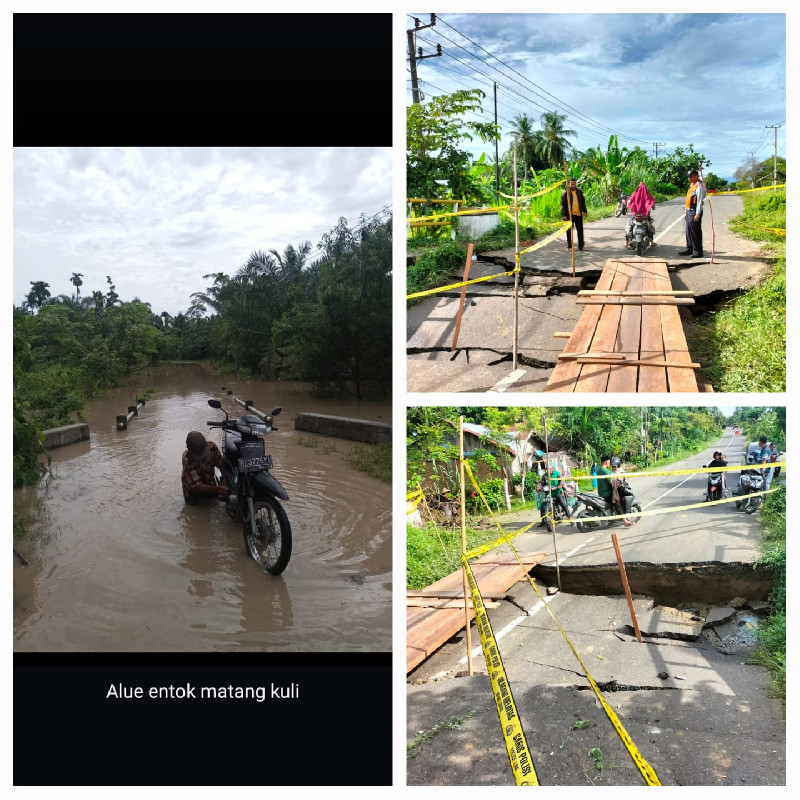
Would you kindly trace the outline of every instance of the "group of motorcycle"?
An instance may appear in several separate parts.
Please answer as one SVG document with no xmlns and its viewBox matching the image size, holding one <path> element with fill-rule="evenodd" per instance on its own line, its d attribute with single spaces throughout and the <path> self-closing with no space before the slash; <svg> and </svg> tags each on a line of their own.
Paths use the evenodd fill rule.
<svg viewBox="0 0 800 800">
<path fill-rule="evenodd" d="M 576 491 L 573 498 L 574 502 L 571 506 L 571 516 L 568 521 L 566 513 L 560 503 L 555 503 L 551 513 L 551 505 L 550 494 L 547 490 L 547 479 L 544 475 L 536 488 L 537 497 L 540 502 L 540 512 L 547 529 L 552 531 L 554 526 L 553 518 L 558 522 L 572 521 L 580 532 L 589 532 L 605 526 L 611 526 L 621 521 L 617 519 L 603 519 L 616 515 L 608 508 L 604 499 L 598 495 Z M 630 488 L 629 483 L 620 475 L 621 501 L 624 505 L 624 514 L 636 514 L 625 518 L 624 522 L 637 523 L 640 519 L 637 513 L 641 511 L 641 507 Z"/>
</svg>

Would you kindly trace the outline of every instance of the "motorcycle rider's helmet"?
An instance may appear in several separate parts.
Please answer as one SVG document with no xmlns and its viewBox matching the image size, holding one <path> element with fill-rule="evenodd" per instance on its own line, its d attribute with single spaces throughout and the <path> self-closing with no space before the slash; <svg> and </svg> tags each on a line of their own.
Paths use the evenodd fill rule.
<svg viewBox="0 0 800 800">
<path fill-rule="evenodd" d="M 620 467 L 621 465 L 621 459 L 619 456 L 615 456 L 611 458 L 611 467 Z"/>
<path fill-rule="evenodd" d="M 718 456 L 721 458 L 723 454 L 719 451 L 715 451 L 714 454 L 713 453 L 715 460 Z"/>
<path fill-rule="evenodd" d="M 543 451 L 538 449 L 534 451 L 534 457 L 536 460 L 540 460 L 546 457 L 546 453 Z"/>
</svg>

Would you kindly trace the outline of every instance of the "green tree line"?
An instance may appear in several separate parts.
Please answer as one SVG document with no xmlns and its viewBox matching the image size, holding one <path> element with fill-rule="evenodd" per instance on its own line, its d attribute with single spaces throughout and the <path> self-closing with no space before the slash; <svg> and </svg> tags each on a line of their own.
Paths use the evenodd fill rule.
<svg viewBox="0 0 800 800">
<path fill-rule="evenodd" d="M 166 312 L 154 313 L 147 301 L 121 300 L 109 275 L 104 288 L 81 293 L 83 274 L 72 273 L 75 295 L 51 296 L 49 283 L 34 280 L 25 301 L 13 310 L 14 484 L 33 483 L 41 473 L 41 430 L 79 420 L 86 401 L 99 391 L 116 386 L 128 373 L 165 360 L 206 360 L 269 380 L 293 380 L 311 383 L 318 391 L 355 393 L 359 398 L 389 394 L 391 383 L 391 257 L 392 221 L 375 216 L 350 227 L 344 219 L 323 236 L 316 252 L 307 241 L 283 250 L 254 251 L 246 263 L 232 275 L 221 273 L 204 276 L 212 282 L 205 291 L 195 293 L 187 310 L 174 316 Z"/>
<path fill-rule="evenodd" d="M 565 162 L 570 176 L 576 178 L 590 204 L 602 205 L 615 201 L 622 191 L 630 194 L 643 180 L 654 195 L 673 196 L 685 190 L 688 170 L 702 162 L 706 167 L 711 163 L 690 144 L 652 158 L 641 148 L 620 147 L 617 136 L 586 150 L 576 149 L 569 140 L 576 132 L 567 127 L 567 116 L 547 110 L 537 120 L 527 113 L 519 113 L 507 135 L 516 140 L 516 174 L 520 195 L 549 186 L 564 178 Z M 495 160 L 491 154 L 484 154 L 476 161 L 465 148 L 466 143 L 476 140 L 489 144 L 501 139 L 501 126 L 464 120 L 463 115 L 468 112 L 481 113 L 485 93 L 475 88 L 434 97 L 427 103 L 407 107 L 407 197 L 425 198 L 452 197 L 471 204 L 486 205 L 499 201 L 496 192 L 497 177 L 501 193 L 512 194 L 514 183 L 514 152 L 513 143 Z M 728 183 L 709 172 L 705 177 L 708 188 L 717 189 Z"/>
</svg>

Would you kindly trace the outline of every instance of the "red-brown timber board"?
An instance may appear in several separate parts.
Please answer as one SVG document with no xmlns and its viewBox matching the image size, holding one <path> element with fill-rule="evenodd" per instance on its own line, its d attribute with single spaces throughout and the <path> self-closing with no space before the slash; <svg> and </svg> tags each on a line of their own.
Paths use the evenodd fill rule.
<svg viewBox="0 0 800 800">
<path fill-rule="evenodd" d="M 411 671 L 460 630 L 466 626 L 464 608 L 443 609 L 407 607 L 407 673 Z M 490 552 L 470 564 L 473 573 L 481 593 L 496 596 L 507 591 L 514 584 L 523 579 L 523 573 L 519 563 L 513 555 L 504 555 Z M 455 591 L 463 598 L 463 572 L 459 570 L 436 582 L 427 588 L 424 595 L 431 596 L 429 592 L 438 590 L 447 593 L 444 597 L 451 597 Z M 522 562 L 528 571 L 545 557 L 544 553 L 518 553 Z M 470 619 L 474 619 L 474 610 L 469 608 Z"/>
<path fill-rule="evenodd" d="M 601 305 L 586 305 L 564 349 L 564 354 L 579 353 L 621 353 L 633 360 L 692 362 L 676 305 L 659 304 L 647 305 L 622 305 L 618 297 L 611 296 Z M 560 359 L 549 379 L 545 391 L 552 392 L 698 392 L 696 377 L 693 369 L 657 367 L 614 364 L 580 364 L 573 360 Z M 670 291 L 671 285 L 665 261 L 653 259 L 608 260 L 595 289 L 633 292 L 642 291 Z"/>
</svg>

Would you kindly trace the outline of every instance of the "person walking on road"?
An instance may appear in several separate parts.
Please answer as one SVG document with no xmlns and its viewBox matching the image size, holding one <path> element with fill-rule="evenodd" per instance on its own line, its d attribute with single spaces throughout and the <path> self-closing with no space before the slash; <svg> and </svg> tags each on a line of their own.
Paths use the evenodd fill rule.
<svg viewBox="0 0 800 800">
<path fill-rule="evenodd" d="M 700 180 L 698 170 L 693 168 L 689 172 L 690 185 L 686 195 L 685 212 L 686 249 L 679 251 L 679 255 L 691 256 L 695 258 L 703 257 L 702 222 L 702 217 L 706 195 L 705 184 Z"/>
<path fill-rule="evenodd" d="M 570 178 L 566 189 L 561 195 L 561 213 L 563 222 L 571 220 L 577 234 L 578 244 L 578 249 L 583 251 L 585 247 L 583 225 L 583 219 L 588 213 L 583 191 L 577 188 L 577 182 L 575 178 Z M 571 250 L 573 246 L 572 241 L 572 226 L 566 231 L 567 241 L 567 248 Z"/>
</svg>

